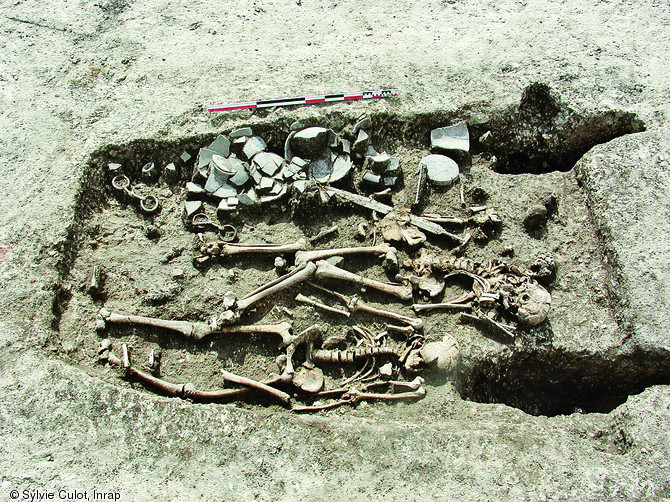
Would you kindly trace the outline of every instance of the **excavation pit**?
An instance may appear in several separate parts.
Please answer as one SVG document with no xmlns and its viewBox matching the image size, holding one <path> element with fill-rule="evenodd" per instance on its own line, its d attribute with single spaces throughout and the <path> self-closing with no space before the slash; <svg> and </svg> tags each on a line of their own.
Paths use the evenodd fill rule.
<svg viewBox="0 0 670 502">
<path fill-rule="evenodd" d="M 404 116 L 370 115 L 370 144 L 377 151 L 398 159 L 402 172 L 392 187 L 370 186 L 364 172 L 375 162 L 386 165 L 387 159 L 373 154 L 356 158 L 350 175 L 332 184 L 341 190 L 366 196 L 390 188 L 390 193 L 368 199 L 396 207 L 411 208 L 417 215 L 438 214 L 455 221 L 440 224 L 452 236 L 426 233 L 427 240 L 439 254 L 450 256 L 453 251 L 479 265 L 494 259 L 533 273 L 534 279 L 552 293 L 552 306 L 547 320 L 536 326 L 521 326 L 512 339 L 450 311 L 413 312 L 412 302 L 427 303 L 415 292 L 413 301 L 403 301 L 370 288 L 332 280 L 317 283 L 351 297 L 358 295 L 370 306 L 423 320 L 425 343 L 440 341 L 447 334 L 457 341 L 461 359 L 451 372 L 422 371 L 427 395 L 420 399 L 353 407 L 347 413 L 365 416 L 379 412 L 418 422 L 427 410 L 437 410 L 445 400 L 462 398 L 510 404 L 530 413 L 547 415 L 585 411 L 606 411 L 649 384 L 667 381 L 667 363 L 655 363 L 654 371 L 641 371 L 647 362 L 645 353 L 622 361 L 619 356 L 608 357 L 606 350 L 622 339 L 609 293 L 602 252 L 582 191 L 570 166 L 552 159 L 577 159 L 595 144 L 642 129 L 634 115 L 612 113 L 583 119 L 568 109 L 545 106 L 543 91 L 534 100 L 526 99 L 526 107 L 494 113 L 484 119 L 467 111 Z M 326 184 L 308 184 L 316 195 L 309 197 L 289 186 L 283 199 L 247 207 L 220 208 L 219 197 L 189 193 L 186 184 L 197 180 L 199 153 L 224 137 L 235 147 L 235 130 L 247 126 L 266 143 L 266 151 L 285 159 L 287 137 L 298 130 L 322 126 L 357 147 L 356 117 L 331 113 L 294 127 L 284 119 L 257 119 L 212 134 L 166 141 L 144 139 L 105 147 L 92 154 L 82 179 L 78 217 L 61 264 L 62 287 L 54 302 L 60 354 L 65 360 L 116 385 L 130 386 L 151 394 L 157 390 L 135 378 L 121 378 L 118 369 L 98 361 L 100 340 L 110 339 L 118 356 L 123 343 L 129 346 L 133 365 L 141 368 L 149 353 L 160 354 L 160 378 L 175 384 L 189 383 L 201 391 L 236 387 L 224 382 L 220 369 L 260 381 L 281 370 L 275 361 L 282 353 L 279 336 L 258 334 L 212 335 L 196 341 L 164 328 L 108 323 L 102 330 L 96 317 L 102 307 L 113 313 L 206 323 L 222 313 L 224 299 L 231 290 L 238 299 L 278 277 L 277 265 L 294 266 L 294 253 L 244 254 L 222 257 L 202 252 L 208 243 L 233 239 L 248 245 L 285 244 L 306 240 L 308 250 L 379 245 L 383 232 L 369 210 L 332 195 L 324 202 L 317 189 L 328 190 Z M 294 335 L 318 323 L 325 339 L 341 338 L 334 347 L 353 349 L 365 336 L 353 329 L 360 325 L 375 337 L 387 329 L 388 319 L 357 311 L 347 317 L 295 300 L 298 293 L 340 309 L 347 307 L 319 289 L 304 282 L 273 294 L 242 313 L 236 325 L 291 323 Z M 421 159 L 431 154 L 430 130 L 465 122 L 471 138 L 470 153 L 459 157 L 460 181 L 447 187 L 427 183 L 419 205 L 415 204 Z M 394 281 L 394 273 L 383 267 L 383 256 L 351 255 L 340 265 L 343 269 L 383 282 Z M 513 147 L 526 154 L 528 172 L 523 173 L 519 162 L 500 161 L 502 126 L 504 117 L 519 130 Z M 352 364 L 320 363 L 328 390 L 361 371 L 363 362 Z M 568 152 L 542 144 L 533 155 L 528 126 L 558 140 L 566 135 L 565 123 L 582 139 L 567 143 Z M 447 278 L 444 290 L 430 302 L 455 299 L 472 288 L 472 280 L 462 276 Z M 194 225 L 184 214 L 186 200 L 202 201 L 201 216 L 217 226 Z M 417 255 L 417 243 L 396 244 L 401 275 L 412 273 L 404 264 Z M 502 224 L 477 224 L 474 219 L 483 206 L 494 209 Z M 250 392 L 241 403 L 286 408 L 269 397 Z M 401 348 L 404 335 L 388 331 L 386 346 Z M 540 205 L 547 214 L 529 226 L 528 211 Z M 535 106 L 534 124 L 516 119 Z M 297 403 L 311 405 L 316 399 L 297 391 Z M 295 357 L 299 367 L 307 351 L 299 345 Z M 402 371 L 393 378 L 410 381 L 416 374 Z M 602 350 L 601 365 L 586 353 Z M 617 385 L 609 385 L 612 370 L 620 372 Z M 465 246 L 461 240 L 467 233 L 473 237 Z M 243 146 L 238 152 L 240 160 L 246 157 Z M 380 356 L 376 368 L 387 362 Z"/>
</svg>

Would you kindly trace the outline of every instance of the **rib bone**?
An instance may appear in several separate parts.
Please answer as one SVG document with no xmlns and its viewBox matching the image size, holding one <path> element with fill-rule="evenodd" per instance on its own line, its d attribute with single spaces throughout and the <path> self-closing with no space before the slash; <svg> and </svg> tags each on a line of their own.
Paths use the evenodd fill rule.
<svg viewBox="0 0 670 502">
<path fill-rule="evenodd" d="M 363 286 L 372 288 L 394 296 L 403 300 L 410 300 L 412 297 L 412 290 L 410 286 L 383 282 L 367 278 L 332 265 L 322 260 L 317 262 L 315 276 L 320 279 L 337 279 L 352 282 Z"/>
<path fill-rule="evenodd" d="M 302 251 L 297 251 L 295 255 L 295 262 L 298 266 L 309 261 L 321 260 L 335 256 L 340 256 L 352 254 L 372 254 L 383 255 L 392 250 L 395 250 L 389 245 L 385 243 L 375 246 L 369 246 L 342 248 Z"/>
</svg>

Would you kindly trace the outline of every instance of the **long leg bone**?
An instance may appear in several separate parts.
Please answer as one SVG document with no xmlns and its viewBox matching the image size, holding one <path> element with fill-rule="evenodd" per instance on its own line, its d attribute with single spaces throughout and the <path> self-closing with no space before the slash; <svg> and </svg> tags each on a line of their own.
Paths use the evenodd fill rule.
<svg viewBox="0 0 670 502">
<path fill-rule="evenodd" d="M 375 308 L 367 304 L 357 297 L 350 298 L 338 292 L 326 288 L 312 282 L 309 282 L 310 285 L 337 298 L 347 305 L 347 306 L 351 312 L 361 311 L 396 320 L 411 326 L 414 330 L 419 331 L 423 330 L 424 323 L 422 319 L 409 317 L 390 311 Z"/>
<path fill-rule="evenodd" d="M 308 280 L 314 276 L 318 266 L 311 262 L 307 263 L 288 274 L 279 282 L 274 281 L 267 285 L 262 287 L 247 295 L 243 298 L 237 301 L 237 310 L 244 311 L 262 299 L 272 294 L 290 287 L 303 281 Z"/>
<path fill-rule="evenodd" d="M 320 279 L 333 279 L 344 280 L 375 289 L 394 296 L 403 300 L 410 300 L 412 297 L 412 291 L 411 286 L 382 282 L 367 278 L 332 265 L 322 260 L 317 262 L 317 266 L 315 276 Z"/>
<path fill-rule="evenodd" d="M 249 387 L 238 389 L 226 389 L 211 391 L 203 391 L 195 389 L 190 383 L 182 384 L 175 384 L 153 376 L 131 365 L 129 360 L 127 346 L 123 343 L 122 350 L 124 355 L 123 360 L 114 355 L 111 351 L 111 345 L 108 339 L 101 341 L 101 347 L 99 351 L 99 357 L 101 361 L 105 361 L 112 365 L 122 367 L 127 376 L 133 376 L 145 384 L 156 389 L 169 396 L 203 402 L 211 402 L 242 397 L 248 393 L 250 389 Z M 283 381 L 282 377 L 276 376 L 261 383 L 267 385 L 274 385 Z"/>
<path fill-rule="evenodd" d="M 233 374 L 225 370 L 221 369 L 221 372 L 225 380 L 262 391 L 278 399 L 287 404 L 290 402 L 290 398 L 289 394 L 257 381 L 244 377 Z"/>
<path fill-rule="evenodd" d="M 314 261 L 321 260 L 335 256 L 341 256 L 353 254 L 369 254 L 384 255 L 390 251 L 394 250 L 394 248 L 385 243 L 375 246 L 367 246 L 343 248 L 325 249 L 320 250 L 300 251 L 296 252 L 295 257 L 295 261 L 296 265 L 300 265 L 309 261 Z"/>
<path fill-rule="evenodd" d="M 205 323 L 193 323 L 186 321 L 176 321 L 140 316 L 129 316 L 111 313 L 104 308 L 100 310 L 99 314 L 106 322 L 141 325 L 169 329 L 180 333 L 187 337 L 199 340 L 207 336 L 219 334 L 245 334 L 260 333 L 275 334 L 281 337 L 284 345 L 288 345 L 292 341 L 291 332 L 291 324 L 286 322 L 270 325 L 229 326 L 213 328 Z"/>
<path fill-rule="evenodd" d="M 467 301 L 475 298 L 475 293 L 470 292 L 450 302 L 430 304 L 414 304 L 412 307 L 415 312 L 428 311 L 438 309 L 468 309 L 472 307 L 472 303 Z"/>
<path fill-rule="evenodd" d="M 210 243 L 207 247 L 208 254 L 217 254 L 223 256 L 228 256 L 247 253 L 292 253 L 306 249 L 308 244 L 305 238 L 300 238 L 296 242 L 282 245 L 280 244 L 260 244 L 254 245 L 221 241 Z"/>
<path fill-rule="evenodd" d="M 355 296 L 349 304 L 350 311 L 361 311 L 380 316 L 389 318 L 407 324 L 417 331 L 421 331 L 424 326 L 424 322 L 422 319 L 409 317 L 404 315 L 370 306 Z"/>
<path fill-rule="evenodd" d="M 350 313 L 346 311 L 329 306 L 320 302 L 316 301 L 301 294 L 298 294 L 295 299 L 299 302 L 304 303 L 329 312 L 334 313 L 348 317 L 350 316 Z"/>
<path fill-rule="evenodd" d="M 194 323 L 186 321 L 172 320 L 167 320 L 142 316 L 128 315 L 122 315 L 110 312 L 103 307 L 97 314 L 106 322 L 122 324 L 127 324 L 142 325 L 166 329 L 178 332 L 187 337 L 198 339 L 202 338 L 209 330 L 209 326 L 205 323 Z"/>
</svg>

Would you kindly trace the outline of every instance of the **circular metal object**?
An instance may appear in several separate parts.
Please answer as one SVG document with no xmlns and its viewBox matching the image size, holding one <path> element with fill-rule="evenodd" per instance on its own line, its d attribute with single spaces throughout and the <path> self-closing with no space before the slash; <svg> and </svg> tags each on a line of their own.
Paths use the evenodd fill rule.
<svg viewBox="0 0 670 502">
<path fill-rule="evenodd" d="M 113 187 L 119 190 L 123 190 L 129 188 L 130 184 L 130 180 L 127 176 L 123 175 L 117 175 L 112 179 L 112 183 Z"/>
<path fill-rule="evenodd" d="M 219 226 L 219 232 L 221 239 L 225 242 L 234 242 L 237 237 L 237 230 L 233 225 L 229 224 L 226 224 Z"/>
<path fill-rule="evenodd" d="M 142 210 L 148 213 L 152 213 L 158 209 L 159 205 L 158 199 L 154 195 L 149 195 L 140 200 L 140 206 Z"/>
</svg>

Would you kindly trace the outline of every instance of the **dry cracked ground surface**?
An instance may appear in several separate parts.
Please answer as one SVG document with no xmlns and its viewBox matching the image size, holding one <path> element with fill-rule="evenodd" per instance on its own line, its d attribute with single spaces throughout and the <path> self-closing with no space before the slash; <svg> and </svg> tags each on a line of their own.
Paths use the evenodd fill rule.
<svg viewBox="0 0 670 502">
<path fill-rule="evenodd" d="M 159 1 L 41 2 L 1 2 L 0 106 L 0 386 L 0 496 L 75 495 L 75 491 L 119 493 L 122 500 L 242 500 L 355 499 L 410 500 L 660 500 L 669 499 L 670 360 L 668 286 L 670 75 L 668 71 L 670 8 L 662 2 L 499 1 L 495 2 L 423 1 L 391 5 L 348 1 L 163 2 Z M 429 128 L 465 119 L 476 128 L 495 125 L 496 114 L 518 103 L 524 88 L 534 82 L 546 82 L 562 102 L 584 117 L 597 117 L 583 128 L 528 143 L 551 152 L 566 171 L 545 174 L 493 175 L 490 158 L 474 157 L 466 179 L 491 184 L 491 197 L 505 218 L 502 233 L 472 251 L 483 257 L 513 243 L 520 264 L 543 251 L 555 253 L 559 267 L 551 288 L 556 304 L 549 318 L 551 336 L 506 345 L 473 329 L 434 323 L 430 337 L 449 326 L 461 344 L 466 372 L 454 381 L 433 381 L 423 401 L 388 406 L 376 403 L 315 415 L 296 415 L 279 408 L 236 403 L 205 405 L 158 396 L 85 360 L 97 338 L 91 317 L 76 323 L 75 303 L 64 301 L 64 287 L 76 283 L 77 261 L 86 260 L 79 233 L 93 219 L 103 226 L 137 213 L 123 213 L 111 196 L 103 213 L 81 211 L 87 190 L 99 191 L 91 170 L 92 154 L 131 149 L 138 157 L 208 140 L 245 124 L 274 131 L 279 139 L 293 121 L 342 125 L 367 112 L 379 126 L 383 146 L 407 160 L 406 174 L 428 149 Z M 388 87 L 401 88 L 398 99 L 209 116 L 204 105 L 218 102 Z M 543 233 L 530 237 L 520 230 L 522 210 L 547 191 L 559 194 L 559 209 Z M 136 220 L 118 235 L 151 254 Z M 584 151 L 565 148 L 578 135 L 596 139 Z M 268 235 L 283 235 L 266 220 Z M 623 116 L 635 127 L 619 127 Z"/>
</svg>

